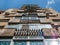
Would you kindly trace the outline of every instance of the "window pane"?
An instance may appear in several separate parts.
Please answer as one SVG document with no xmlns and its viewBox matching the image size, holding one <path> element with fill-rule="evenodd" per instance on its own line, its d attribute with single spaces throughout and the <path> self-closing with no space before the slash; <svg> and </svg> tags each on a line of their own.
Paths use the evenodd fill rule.
<svg viewBox="0 0 60 45">
<path fill-rule="evenodd" d="M 14 45 L 26 45 L 26 42 L 20 42 L 16 41 L 15 43 L 14 41 Z"/>
<path fill-rule="evenodd" d="M 33 39 L 43 39 L 43 36 L 31 36 L 28 38 Z"/>
<path fill-rule="evenodd" d="M 38 41 L 40 42 L 36 41 L 37 42 L 34 41 L 29 43 L 31 44 L 29 45 L 44 45 L 43 41 Z"/>
<path fill-rule="evenodd" d="M 44 28 L 51 28 L 53 27 L 49 24 L 27 24 L 29 25 L 29 29 L 34 30 L 34 29 L 37 30 Z M 8 25 L 4 28 L 15 28 L 20 30 L 21 28 L 22 30 L 22 26 L 25 24 L 18 24 L 16 25 Z"/>
<path fill-rule="evenodd" d="M 22 27 L 22 24 L 17 24 L 19 25 L 8 25 L 4 28 L 16 28 L 18 30 L 19 28 L 19 31 Z"/>
<path fill-rule="evenodd" d="M 45 40 L 45 45 L 58 45 L 58 40 L 56 39 L 49 39 Z"/>
<path fill-rule="evenodd" d="M 38 17 L 22 17 L 23 20 L 38 20 Z"/>
<path fill-rule="evenodd" d="M 10 45 L 10 41 L 0 41 L 0 45 Z"/>
<path fill-rule="evenodd" d="M 38 20 L 38 17 L 29 17 L 29 20 Z"/>
<path fill-rule="evenodd" d="M 22 17 L 23 20 L 28 20 L 30 18 L 28 17 Z"/>
<path fill-rule="evenodd" d="M 33 29 L 38 30 L 44 28 L 51 28 L 53 27 L 49 24 L 29 24 L 29 29 L 33 30 L 31 29 L 35 30 Z"/>
</svg>

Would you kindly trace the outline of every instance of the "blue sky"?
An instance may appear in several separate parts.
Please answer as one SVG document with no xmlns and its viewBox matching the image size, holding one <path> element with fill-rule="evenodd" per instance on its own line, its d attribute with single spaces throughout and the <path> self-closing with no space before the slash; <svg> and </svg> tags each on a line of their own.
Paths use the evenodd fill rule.
<svg viewBox="0 0 60 45">
<path fill-rule="evenodd" d="M 36 4 L 43 8 L 52 8 L 59 12 L 60 12 L 60 0 L 0 0 L 0 10 L 5 10 L 11 8 L 20 8 L 22 5 L 27 4 Z"/>
</svg>

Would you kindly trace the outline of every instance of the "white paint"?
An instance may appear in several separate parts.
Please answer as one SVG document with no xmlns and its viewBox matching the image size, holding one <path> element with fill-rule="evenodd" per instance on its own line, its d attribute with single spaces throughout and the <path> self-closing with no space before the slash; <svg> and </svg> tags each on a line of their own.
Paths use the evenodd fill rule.
<svg viewBox="0 0 60 45">
<path fill-rule="evenodd" d="M 14 45 L 14 43 L 12 39 L 10 45 Z"/>
<path fill-rule="evenodd" d="M 58 42 L 54 41 L 52 41 L 50 45 L 58 45 Z"/>
<path fill-rule="evenodd" d="M 31 42 L 27 41 L 27 45 L 30 45 L 30 43 Z"/>
<path fill-rule="evenodd" d="M 44 41 L 45 45 L 58 45 L 58 40 L 56 39 L 45 39 Z"/>
</svg>

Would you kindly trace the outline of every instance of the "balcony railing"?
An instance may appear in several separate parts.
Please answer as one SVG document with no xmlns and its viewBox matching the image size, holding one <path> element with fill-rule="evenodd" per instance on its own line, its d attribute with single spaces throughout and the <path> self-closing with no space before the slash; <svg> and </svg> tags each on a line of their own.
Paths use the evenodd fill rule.
<svg viewBox="0 0 60 45">
<path fill-rule="evenodd" d="M 45 38 L 42 36 L 15 36 L 14 35 L 13 40 L 43 40 Z"/>
</svg>

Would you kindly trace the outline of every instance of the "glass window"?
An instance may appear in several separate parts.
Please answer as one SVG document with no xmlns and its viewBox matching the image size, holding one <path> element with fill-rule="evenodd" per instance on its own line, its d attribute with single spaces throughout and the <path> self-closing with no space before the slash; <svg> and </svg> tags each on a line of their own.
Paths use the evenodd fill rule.
<svg viewBox="0 0 60 45">
<path fill-rule="evenodd" d="M 0 41 L 0 45 L 10 45 L 10 41 Z"/>
<path fill-rule="evenodd" d="M 23 20 L 28 20 L 30 18 L 28 17 L 22 17 Z"/>
<path fill-rule="evenodd" d="M 29 17 L 29 20 L 38 20 L 38 17 Z"/>
<path fill-rule="evenodd" d="M 31 29 L 35 30 L 33 29 L 38 30 L 44 28 L 51 28 L 53 27 L 49 24 L 29 24 L 29 29 L 33 30 Z"/>
<path fill-rule="evenodd" d="M 43 36 L 31 36 L 28 38 L 33 39 L 43 39 Z"/>
<path fill-rule="evenodd" d="M 16 39 L 25 39 L 29 37 L 26 36 L 15 36 Z"/>
<path fill-rule="evenodd" d="M 19 24 L 18 28 L 19 30 L 22 29 L 23 24 Z"/>
<path fill-rule="evenodd" d="M 44 45 L 43 41 L 32 41 L 34 42 L 30 42 L 30 45 Z"/>
<path fill-rule="evenodd" d="M 45 45 L 58 45 L 58 40 L 56 39 L 46 39 L 45 41 Z"/>
<path fill-rule="evenodd" d="M 34 30 L 38 30 L 44 28 L 51 28 L 53 27 L 49 24 L 27 24 L 29 25 L 29 29 Z M 16 25 L 8 25 L 4 28 L 16 28 L 18 30 L 19 28 L 19 30 L 23 28 L 21 27 L 25 24 L 20 24 Z"/>
<path fill-rule="evenodd" d="M 16 41 L 15 43 L 14 41 L 14 45 L 26 45 L 26 42 L 20 42 Z"/>
<path fill-rule="evenodd" d="M 38 20 L 38 17 L 22 17 L 23 20 Z"/>
<path fill-rule="evenodd" d="M 22 24 L 17 24 L 19 25 L 8 25 L 4 28 L 16 28 L 18 30 L 19 28 L 19 31 L 22 27 Z"/>
</svg>

